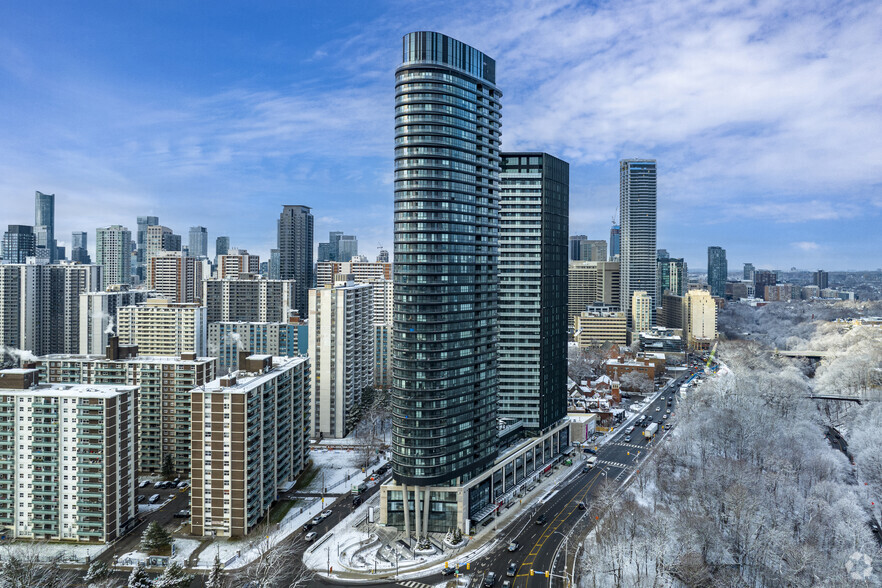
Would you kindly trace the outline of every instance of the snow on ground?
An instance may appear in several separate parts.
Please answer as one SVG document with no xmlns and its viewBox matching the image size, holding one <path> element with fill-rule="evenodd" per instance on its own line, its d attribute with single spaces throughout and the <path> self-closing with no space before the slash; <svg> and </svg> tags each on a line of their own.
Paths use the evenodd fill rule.
<svg viewBox="0 0 882 588">
<path fill-rule="evenodd" d="M 356 452 L 344 449 L 335 449 L 323 447 L 319 448 L 313 447 L 310 453 L 310 457 L 317 468 L 318 472 L 307 487 L 302 491 L 314 493 L 321 493 L 323 484 L 329 494 L 341 494 L 349 491 L 353 482 L 360 481 L 364 479 Z"/>
<path fill-rule="evenodd" d="M 185 565 L 191 554 L 198 548 L 201 543 L 199 540 L 174 538 L 173 543 L 174 552 L 170 561 L 175 561 Z M 140 562 L 144 562 L 150 557 L 147 553 L 137 550 L 123 554 L 118 557 L 117 564 L 124 566 L 133 566 Z"/>
<path fill-rule="evenodd" d="M 88 558 L 93 558 L 107 549 L 107 544 L 46 543 L 40 542 L 20 541 L 4 542 L 4 548 L 0 552 L 0 561 L 11 553 L 28 553 L 31 549 L 39 555 L 40 560 L 49 561 L 58 556 L 65 561 L 84 561 Z"/>
</svg>

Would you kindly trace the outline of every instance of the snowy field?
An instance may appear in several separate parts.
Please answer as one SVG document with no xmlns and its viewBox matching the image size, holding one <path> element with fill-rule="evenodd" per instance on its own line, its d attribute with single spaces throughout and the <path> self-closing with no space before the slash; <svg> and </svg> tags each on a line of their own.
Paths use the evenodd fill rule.
<svg viewBox="0 0 882 588">
<path fill-rule="evenodd" d="M 321 493 L 323 484 L 328 493 L 341 494 L 350 490 L 353 482 L 364 480 L 360 465 L 356 465 L 359 460 L 356 452 L 342 449 L 323 448 L 313 448 L 310 452 L 310 457 L 319 471 L 307 487 L 302 491 L 312 493 Z"/>
<path fill-rule="evenodd" d="M 107 545 L 103 544 L 44 543 L 36 542 L 17 541 L 4 543 L 3 547 L 0 551 L 0 560 L 6 559 L 7 555 L 25 554 L 33 550 L 37 552 L 41 561 L 49 561 L 58 556 L 65 561 L 76 562 L 84 562 L 88 558 L 93 558 L 107 549 Z"/>
<path fill-rule="evenodd" d="M 171 558 L 171 562 L 177 562 L 182 565 L 186 565 L 187 561 L 192 553 L 200 546 L 201 541 L 192 539 L 184 539 L 174 538 L 173 545 L 174 552 Z M 133 566 L 148 559 L 149 555 L 140 551 L 132 551 L 119 556 L 116 564 L 124 566 Z"/>
</svg>

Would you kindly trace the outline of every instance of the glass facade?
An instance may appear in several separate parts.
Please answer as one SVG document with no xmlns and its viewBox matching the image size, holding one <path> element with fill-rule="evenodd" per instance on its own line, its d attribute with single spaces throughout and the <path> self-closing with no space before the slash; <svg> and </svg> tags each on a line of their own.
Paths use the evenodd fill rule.
<svg viewBox="0 0 882 588">
<path fill-rule="evenodd" d="M 393 418 L 393 469 L 397 482 L 422 486 L 464 482 L 490 465 L 497 454 L 497 367 L 496 362 L 500 141 L 500 92 L 495 86 L 495 62 L 478 51 L 442 34 L 417 31 L 404 36 L 402 65 L 396 70 L 395 164 L 395 244 L 392 414 Z"/>
<path fill-rule="evenodd" d="M 621 304 L 628 321 L 628 329 L 633 328 L 633 320 L 631 310 L 631 301 L 635 291 L 645 291 L 651 297 L 651 325 L 656 325 L 657 287 L 657 254 L 656 239 L 657 197 L 656 160 L 635 160 L 620 161 L 621 261 Z"/>
<path fill-rule="evenodd" d="M 708 283 L 710 287 L 712 296 L 721 297 L 725 297 L 725 287 L 728 273 L 728 269 L 725 249 L 717 246 L 712 246 L 708 248 Z"/>
</svg>

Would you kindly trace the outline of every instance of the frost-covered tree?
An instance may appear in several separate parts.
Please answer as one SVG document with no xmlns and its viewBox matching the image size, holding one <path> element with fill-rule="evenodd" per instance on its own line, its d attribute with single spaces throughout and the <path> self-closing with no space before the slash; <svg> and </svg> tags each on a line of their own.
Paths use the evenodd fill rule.
<svg viewBox="0 0 882 588">
<path fill-rule="evenodd" d="M 188 588 L 193 578 L 190 575 L 186 574 L 182 566 L 178 562 L 174 562 L 165 568 L 163 572 L 153 583 L 153 588 Z"/>
<path fill-rule="evenodd" d="M 636 392 L 642 394 L 648 394 L 652 392 L 654 388 L 653 382 L 644 372 L 636 371 L 631 371 L 622 374 L 619 378 L 620 385 L 622 390 Z"/>
<path fill-rule="evenodd" d="M 218 555 L 216 555 L 213 564 L 205 581 L 205 588 L 225 588 L 226 584 L 223 575 L 223 567 Z"/>
<path fill-rule="evenodd" d="M 103 562 L 98 561 L 92 563 L 83 579 L 84 584 L 91 588 L 108 588 L 114 583 L 111 578 L 112 570 Z"/>
<path fill-rule="evenodd" d="M 169 532 L 164 529 L 158 522 L 152 521 L 143 532 L 141 542 L 141 547 L 146 550 L 152 552 L 170 546 L 172 542 L 172 538 Z"/>
<path fill-rule="evenodd" d="M 147 572 L 141 564 L 135 566 L 129 576 L 127 583 L 127 588 L 153 588 L 153 582 L 151 581 Z"/>
</svg>

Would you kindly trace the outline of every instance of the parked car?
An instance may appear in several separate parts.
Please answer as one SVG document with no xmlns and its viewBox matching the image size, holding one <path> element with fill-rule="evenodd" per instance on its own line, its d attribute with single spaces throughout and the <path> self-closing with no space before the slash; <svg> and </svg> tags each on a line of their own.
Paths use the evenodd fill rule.
<svg viewBox="0 0 882 588">
<path fill-rule="evenodd" d="M 144 502 L 146 498 L 146 496 L 142 494 L 137 496 L 136 502 L 141 503 L 139 502 Z"/>
<path fill-rule="evenodd" d="M 190 518 L 191 514 L 191 510 L 184 509 L 179 511 L 174 514 L 174 518 Z"/>
<path fill-rule="evenodd" d="M 175 479 L 174 477 L 173 484 L 177 484 L 181 481 L 179 477 L 176 477 Z"/>
<path fill-rule="evenodd" d="M 517 573 L 517 569 L 518 567 L 517 563 L 513 562 L 510 562 L 506 575 L 509 577 L 515 577 Z"/>
<path fill-rule="evenodd" d="M 154 489 L 159 489 L 163 487 L 163 483 L 162 481 L 158 481 L 154 483 Z"/>
<path fill-rule="evenodd" d="M 486 588 L 490 588 L 494 585 L 496 580 L 496 576 L 495 572 L 488 572 L 484 579 L 483 586 Z"/>
<path fill-rule="evenodd" d="M 322 516 L 319 515 L 315 517 L 311 521 L 313 525 L 317 525 L 318 524 L 323 520 Z"/>
<path fill-rule="evenodd" d="M 513 541 L 509 543 L 508 548 L 507 548 L 509 552 L 514 552 L 521 548 L 521 544 L 516 541 Z"/>
<path fill-rule="evenodd" d="M 503 582 L 502 587 L 503 588 L 511 588 L 511 582 L 507 580 Z"/>
<path fill-rule="evenodd" d="M 188 487 L 189 486 L 188 482 L 184 481 L 182 481 L 176 486 L 180 489 L 183 489 Z"/>
<path fill-rule="evenodd" d="M 154 504 L 158 502 L 160 498 L 160 494 L 153 494 L 155 495 L 151 495 L 148 501 L 150 504 Z"/>
<path fill-rule="evenodd" d="M 307 532 L 311 530 L 314 526 L 311 522 L 307 522 L 303 527 L 303 531 Z"/>
<path fill-rule="evenodd" d="M 309 542 L 313 541 L 317 538 L 317 533 L 313 531 L 312 532 L 308 532 L 305 536 L 305 540 Z"/>
<path fill-rule="evenodd" d="M 142 480 L 144 481 L 140 482 L 139 487 L 140 488 L 142 489 L 147 487 L 151 483 L 147 480 Z"/>
<path fill-rule="evenodd" d="M 541 514 L 537 517 L 536 521 L 536 525 L 544 525 L 547 521 L 547 517 L 545 514 Z"/>
<path fill-rule="evenodd" d="M 357 496 L 352 499 L 352 503 L 353 507 L 356 507 L 360 505 L 361 503 L 361 497 Z"/>
<path fill-rule="evenodd" d="M 322 519 L 330 517 L 332 515 L 332 511 L 330 510 L 323 510 L 320 515 L 322 518 Z"/>
</svg>

